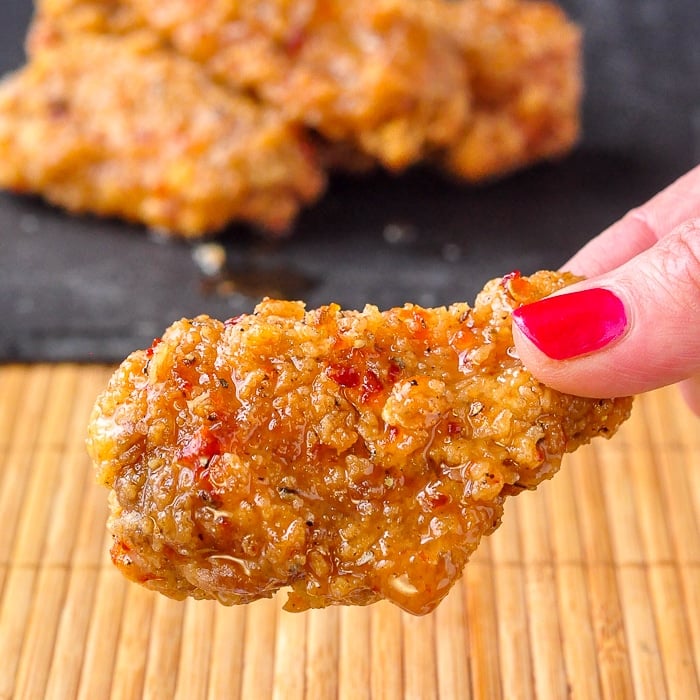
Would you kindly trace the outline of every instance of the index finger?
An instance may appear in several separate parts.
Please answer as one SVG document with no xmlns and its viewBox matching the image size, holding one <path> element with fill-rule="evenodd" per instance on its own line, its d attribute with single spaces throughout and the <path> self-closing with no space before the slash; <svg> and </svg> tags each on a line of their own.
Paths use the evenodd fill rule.
<svg viewBox="0 0 700 700">
<path fill-rule="evenodd" d="M 685 221 L 700 216 L 700 165 L 691 170 L 644 204 L 630 211 L 622 218 L 589 242 L 561 268 L 587 277 L 594 277 L 614 269 L 648 248 Z"/>
</svg>

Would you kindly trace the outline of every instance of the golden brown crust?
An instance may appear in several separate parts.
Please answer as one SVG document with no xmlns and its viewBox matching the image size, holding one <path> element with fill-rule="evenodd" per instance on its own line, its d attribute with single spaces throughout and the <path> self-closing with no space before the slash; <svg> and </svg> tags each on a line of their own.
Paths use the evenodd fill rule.
<svg viewBox="0 0 700 700">
<path fill-rule="evenodd" d="M 560 7 L 548 2 L 523 2 L 519 0 L 489 0 L 482 2 L 437 2 L 442 24 L 459 45 L 470 71 L 474 107 L 472 117 L 458 137 L 452 143 L 442 158 L 447 169 L 468 180 L 476 181 L 516 169 L 538 160 L 560 156 L 569 151 L 579 138 L 579 108 L 582 90 L 581 37 L 578 28 L 568 21 Z"/>
<path fill-rule="evenodd" d="M 50 94 L 46 62 L 56 62 L 52 79 L 63 70 L 64 100 L 80 97 L 87 106 L 106 105 L 87 124 L 107 133 L 124 132 L 99 155 L 119 175 L 143 168 L 138 185 L 106 176 L 94 179 L 95 129 L 78 130 L 69 118 L 58 120 L 34 108 L 29 116 L 17 101 L 0 104 L 5 149 L 11 162 L 0 174 L 0 187 L 38 192 L 71 210 L 120 215 L 185 236 L 217 230 L 230 220 L 244 219 L 275 231 L 287 227 L 300 207 L 316 198 L 322 188 L 322 168 L 362 172 L 378 165 L 397 172 L 421 161 L 433 163 L 470 182 L 495 177 L 534 162 L 566 153 L 578 139 L 581 78 L 579 31 L 553 3 L 527 0 L 266 0 L 251 3 L 223 0 L 40 0 L 27 42 L 31 60 L 27 71 L 9 82 L 13 95 L 19 88 L 34 107 Z M 199 67 L 196 80 L 184 76 L 185 68 L 169 69 L 166 76 L 187 93 L 198 114 L 218 112 L 221 91 L 229 92 L 229 118 L 241 109 L 244 122 L 252 98 L 266 116 L 274 111 L 285 135 L 271 135 L 258 162 L 260 142 L 254 138 L 230 160 L 214 139 L 229 137 L 215 130 L 208 134 L 182 134 L 217 158 L 218 167 L 184 177 L 154 194 L 153 171 L 163 164 L 155 152 L 153 168 L 132 158 L 141 147 L 139 132 L 121 130 L 133 120 L 131 92 L 142 98 L 152 86 L 139 73 L 154 74 L 143 55 L 147 50 L 167 52 L 170 63 Z M 166 95 L 150 105 L 148 116 L 167 125 L 172 114 L 190 117 L 193 112 Z M 46 140 L 28 146 L 26 119 Z M 173 136 L 165 127 L 152 144 L 163 147 Z M 54 140 L 71 149 L 69 160 L 49 146 Z M 114 61 L 104 65 L 104 41 L 114 47 Z M 201 189 L 204 181 L 205 195 L 194 204 L 188 188 Z M 50 174 L 56 160 L 64 170 L 59 184 Z M 103 77 L 111 79 L 112 92 L 108 96 Z M 271 188 L 262 170 L 274 173 Z M 196 160 L 187 155 L 189 170 Z"/>
<path fill-rule="evenodd" d="M 331 143 L 347 143 L 391 170 L 401 170 L 454 140 L 468 117 L 470 97 L 464 61 L 447 33 L 425 21 L 419 2 L 399 0 L 266 0 L 254 3 L 242 3 L 231 0 L 201 3 L 184 0 L 129 0 L 141 16 L 181 52 L 205 66 L 218 80 L 238 88 L 248 89 L 296 121 L 318 132 Z"/>
<path fill-rule="evenodd" d="M 579 31 L 553 3 L 516 0 L 353 0 L 306 0 L 289 4 L 288 0 L 269 0 L 251 5 L 230 0 L 202 4 L 184 0 L 129 0 L 146 22 L 186 55 L 206 66 L 218 79 L 236 87 L 244 86 L 333 143 L 344 143 L 351 171 L 358 161 L 353 149 L 391 169 L 401 169 L 429 157 L 459 176 L 474 181 L 499 175 L 540 159 L 564 154 L 578 139 L 581 78 Z M 342 168 L 344 161 L 334 158 L 330 164 Z"/>
<path fill-rule="evenodd" d="M 2 82 L 0 92 L 0 185 L 18 191 L 42 192 L 47 199 L 73 212 L 90 212 L 142 222 L 154 228 L 191 237 L 218 230 L 233 219 L 251 221 L 276 232 L 285 229 L 303 204 L 317 197 L 325 181 L 296 127 L 289 124 L 279 113 L 213 83 L 200 67 L 137 33 L 124 37 L 85 34 L 42 47 L 28 66 Z"/>
<path fill-rule="evenodd" d="M 172 597 L 215 598 L 227 604 L 248 602 L 290 585 L 289 610 L 337 604 L 366 604 L 385 598 L 415 614 L 430 612 L 447 593 L 481 539 L 499 525 L 505 497 L 533 487 L 556 472 L 563 454 L 599 435 L 609 437 L 629 414 L 631 399 L 593 400 L 563 395 L 540 384 L 523 367 L 512 347 L 510 311 L 572 282 L 571 276 L 542 272 L 527 279 L 514 275 L 488 283 L 471 310 L 465 303 L 432 310 L 409 305 L 383 312 L 369 306 L 362 312 L 342 311 L 335 305 L 307 312 L 301 303 L 266 300 L 251 314 L 223 323 L 206 317 L 176 322 L 152 348 L 134 353 L 123 363 L 95 405 L 87 442 L 101 482 L 111 490 L 113 559 L 126 576 Z"/>
</svg>

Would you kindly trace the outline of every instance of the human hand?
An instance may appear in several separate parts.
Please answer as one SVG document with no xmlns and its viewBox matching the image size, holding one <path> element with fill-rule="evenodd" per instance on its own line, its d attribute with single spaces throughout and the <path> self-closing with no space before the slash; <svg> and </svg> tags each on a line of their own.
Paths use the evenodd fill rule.
<svg viewBox="0 0 700 700">
<path fill-rule="evenodd" d="M 634 394 L 678 382 L 689 407 L 700 416 L 700 165 L 644 204 L 631 211 L 580 250 L 563 268 L 588 279 L 541 301 L 520 308 L 513 312 L 515 345 L 524 365 L 542 382 L 563 392 L 591 397 L 604 398 Z"/>
</svg>

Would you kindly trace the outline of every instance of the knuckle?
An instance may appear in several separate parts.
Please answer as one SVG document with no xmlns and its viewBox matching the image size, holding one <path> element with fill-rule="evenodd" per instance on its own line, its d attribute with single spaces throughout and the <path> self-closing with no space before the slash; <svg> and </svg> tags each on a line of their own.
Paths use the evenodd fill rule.
<svg viewBox="0 0 700 700">
<path fill-rule="evenodd" d="M 624 218 L 631 222 L 637 231 L 639 236 L 643 238 L 644 243 L 650 246 L 663 237 L 662 228 L 656 218 L 652 209 L 646 205 L 643 205 L 632 209 L 626 214 Z"/>
<path fill-rule="evenodd" d="M 694 293 L 694 297 L 700 300 L 700 218 L 695 218 L 682 224 L 660 241 L 662 274 L 681 283 L 690 292 Z"/>
</svg>

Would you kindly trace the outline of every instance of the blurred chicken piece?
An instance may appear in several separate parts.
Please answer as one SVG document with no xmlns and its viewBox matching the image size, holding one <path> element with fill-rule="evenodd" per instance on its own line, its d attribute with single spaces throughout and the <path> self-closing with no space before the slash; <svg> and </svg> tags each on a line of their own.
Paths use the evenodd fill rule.
<svg viewBox="0 0 700 700">
<path fill-rule="evenodd" d="M 516 0 L 300 0 L 265 0 L 253 4 L 224 0 L 212 3 L 194 3 L 189 0 L 126 0 L 153 27 L 183 53 L 204 64 L 219 80 L 249 89 L 325 138 L 333 165 L 354 169 L 363 156 L 374 158 L 384 167 L 397 171 L 428 157 L 443 164 L 455 175 L 474 181 L 496 176 L 538 160 L 560 155 L 571 149 L 578 136 L 581 81 L 579 31 L 553 3 Z"/>
<path fill-rule="evenodd" d="M 557 7 L 547 2 L 521 0 L 261 0 L 252 4 L 228 0 L 39 0 L 28 42 L 31 66 L 0 88 L 0 142 L 10 157 L 0 168 L 0 187 L 38 192 L 71 210 L 121 216 L 180 235 L 195 236 L 222 228 L 228 221 L 242 219 L 276 232 L 287 228 L 300 207 L 316 198 L 323 186 L 322 168 L 361 171 L 379 165 L 396 172 L 422 161 L 438 164 L 464 180 L 480 181 L 568 151 L 579 136 L 580 70 L 579 32 Z M 62 103 L 85 107 L 85 134 L 76 128 L 75 108 L 58 119 L 45 108 L 60 82 Z M 144 149 L 137 121 L 149 121 L 152 148 Z M 171 171 L 174 142 L 184 147 L 186 161 Z M 242 134 L 247 128 L 259 138 L 248 140 Z M 35 132 L 48 140 L 28 142 Z M 54 141 L 65 149 L 42 148 Z M 206 119 L 217 127 L 200 129 Z"/>
<path fill-rule="evenodd" d="M 472 114 L 461 134 L 452 142 L 440 159 L 448 170 L 467 180 L 476 181 L 513 170 L 540 160 L 564 155 L 575 143 L 579 134 L 579 110 L 582 87 L 579 31 L 555 4 L 515 0 L 461 0 L 457 2 L 421 0 L 433 6 L 433 14 L 461 49 L 469 72 L 473 103 Z"/>
<path fill-rule="evenodd" d="M 250 90 L 288 116 L 320 134 L 330 144 L 347 144 L 391 170 L 401 170 L 453 142 L 469 117 L 470 94 L 464 61 L 449 37 L 425 20 L 420 0 L 263 0 L 251 4 L 229 0 L 201 3 L 184 0 L 128 0 L 142 18 L 184 54 L 204 65 L 220 81 Z"/>
<path fill-rule="evenodd" d="M 302 205 L 315 199 L 323 188 L 324 176 L 311 157 L 301 134 L 276 111 L 214 84 L 200 66 L 172 52 L 157 48 L 147 35 L 137 32 L 121 37 L 83 33 L 72 35 L 70 41 L 48 42 L 25 68 L 0 83 L 0 185 L 16 191 L 39 192 L 52 202 L 74 212 L 89 212 L 141 222 L 156 229 L 193 237 L 218 230 L 234 218 L 251 222 L 278 233 L 286 228 Z"/>
<path fill-rule="evenodd" d="M 133 35 L 134 32 L 139 32 L 149 37 L 154 46 L 160 42 L 156 34 L 149 29 L 131 6 L 127 0 L 36 0 L 34 17 L 29 29 L 26 42 L 27 53 L 32 56 L 44 49 L 53 47 L 73 37 L 88 34 Z"/>
<path fill-rule="evenodd" d="M 369 305 L 362 312 L 342 311 L 335 305 L 306 312 L 300 302 L 263 301 L 252 314 L 221 322 L 204 316 L 175 323 L 149 349 L 135 352 L 123 362 L 96 403 L 89 427 L 88 448 L 101 483 L 110 488 L 112 559 L 126 577 L 172 597 L 214 598 L 226 604 L 246 603 L 291 585 L 286 609 L 296 611 L 335 604 L 368 604 L 384 598 L 417 615 L 431 611 L 448 592 L 482 537 L 499 526 L 506 497 L 534 487 L 557 472 L 563 455 L 599 435 L 610 437 L 630 413 L 631 399 L 597 400 L 564 395 L 538 383 L 522 365 L 513 350 L 510 313 L 515 308 L 556 291 L 574 280 L 571 276 L 543 271 L 525 279 L 515 273 L 488 283 L 471 310 L 465 303 L 431 310 L 409 305 L 383 312 Z"/>
</svg>

